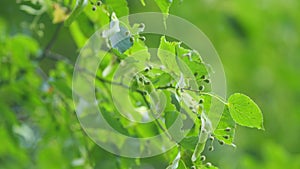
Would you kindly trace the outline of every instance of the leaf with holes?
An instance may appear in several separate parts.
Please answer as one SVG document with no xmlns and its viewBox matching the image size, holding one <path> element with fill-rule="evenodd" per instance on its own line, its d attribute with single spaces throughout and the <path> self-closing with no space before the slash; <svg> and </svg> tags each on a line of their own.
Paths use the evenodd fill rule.
<svg viewBox="0 0 300 169">
<path fill-rule="evenodd" d="M 225 144 L 232 145 L 233 145 L 233 141 L 235 132 L 235 123 L 231 116 L 230 115 L 228 108 L 226 107 L 223 112 L 221 118 L 215 131 L 214 132 L 215 137 L 219 140 L 219 142 L 221 145 L 225 143 Z"/>
</svg>

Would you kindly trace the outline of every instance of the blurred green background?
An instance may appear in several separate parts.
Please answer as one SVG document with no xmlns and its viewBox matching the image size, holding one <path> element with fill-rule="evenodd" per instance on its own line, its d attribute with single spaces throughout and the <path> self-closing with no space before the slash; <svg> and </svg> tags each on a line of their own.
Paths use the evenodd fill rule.
<svg viewBox="0 0 300 169">
<path fill-rule="evenodd" d="M 57 0 L 58 7 L 52 3 L 50 9 L 44 10 L 41 4 L 31 5 L 39 0 L 21 1 L 1 0 L 0 7 L 0 168 L 6 169 L 15 168 L 91 168 L 115 168 L 114 160 L 121 165 L 132 160 L 120 158 L 106 152 L 97 146 L 84 135 L 76 118 L 71 98 L 71 76 L 66 76 L 73 70 L 66 62 L 74 63 L 80 48 L 84 43 L 85 37 L 89 37 L 95 30 L 106 22 L 101 17 L 101 13 L 93 12 L 90 6 L 70 28 L 61 26 L 61 23 L 53 23 L 55 14 L 64 4 L 67 8 L 69 1 Z M 200 28 L 210 39 L 214 45 L 222 61 L 226 72 L 228 93 L 240 92 L 246 94 L 256 101 L 263 111 L 265 131 L 238 127 L 235 140 L 237 149 L 225 146 L 218 146 L 215 151 L 207 154 L 211 162 L 222 169 L 280 169 L 284 168 L 293 169 L 300 169 L 300 103 L 300 1 L 294 0 L 183 0 L 176 0 L 171 7 L 170 13 L 186 19 Z M 160 11 L 153 0 L 145 0 L 146 6 L 142 6 L 139 0 L 128 0 L 129 9 L 131 13 L 151 11 Z M 144 168 L 156 168 L 155 163 L 162 157 L 155 157 L 142 160 Z M 30 5 L 42 13 L 32 14 L 21 5 Z M 37 56 L 43 56 L 44 52 L 48 52 L 52 57 L 39 60 Z M 43 1 L 47 7 L 49 1 Z M 57 31 L 57 36 L 52 40 Z"/>
</svg>

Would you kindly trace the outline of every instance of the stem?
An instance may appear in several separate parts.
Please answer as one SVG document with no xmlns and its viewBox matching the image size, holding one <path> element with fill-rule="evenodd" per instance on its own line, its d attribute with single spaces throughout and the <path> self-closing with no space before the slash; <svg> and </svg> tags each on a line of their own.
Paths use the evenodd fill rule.
<svg viewBox="0 0 300 169">
<path fill-rule="evenodd" d="M 196 90 L 188 88 L 182 88 L 182 90 L 187 91 L 197 92 L 198 93 L 203 95 L 207 95 L 213 97 L 217 99 L 225 105 L 228 105 L 227 101 L 219 96 L 212 93 L 205 92 L 199 91 L 201 90 Z M 158 87 L 155 89 L 161 89 L 159 90 L 168 89 L 175 89 L 175 87 L 173 86 L 161 86 L 163 87 Z"/>
<path fill-rule="evenodd" d="M 149 109 L 152 115 L 155 119 L 155 121 L 154 121 L 159 128 L 164 132 L 165 132 L 167 136 L 168 136 L 171 141 L 172 139 L 172 137 L 171 136 L 159 121 L 155 116 L 155 114 L 151 111 L 151 107 L 145 96 L 143 91 L 141 91 L 137 90 L 136 92 L 140 93 L 142 95 L 143 99 L 147 105 L 147 106 Z"/>
<path fill-rule="evenodd" d="M 200 94 L 207 95 L 213 97 L 217 99 L 225 105 L 227 105 L 229 104 L 225 101 L 227 100 L 225 100 L 219 96 L 211 93 L 204 92 L 200 92 Z"/>
<path fill-rule="evenodd" d="M 152 115 L 155 119 L 154 121 L 159 128 L 164 132 L 165 132 L 167 136 L 168 136 L 170 140 L 173 140 L 171 136 L 159 121 L 155 116 L 151 110 L 151 107 L 146 97 L 145 96 L 144 91 L 137 89 L 136 89 L 133 91 L 139 93 L 142 97 L 148 108 L 149 108 Z M 96 79 L 102 82 L 103 83 L 111 84 L 113 85 L 117 85 L 123 87 L 127 89 L 130 89 L 130 87 L 126 85 L 122 84 L 124 83 L 115 82 L 105 79 L 97 75 L 96 74 Z M 84 70 L 84 72 L 90 75 L 94 75 L 93 74 L 84 69 L 80 69 L 83 70 Z"/>
<path fill-rule="evenodd" d="M 36 60 L 40 61 L 44 59 L 47 55 L 57 39 L 58 36 L 63 26 L 63 23 L 60 23 L 56 28 L 56 29 L 52 37 L 44 49 L 42 55 L 36 59 Z"/>
<path fill-rule="evenodd" d="M 225 100 L 219 96 L 212 93 L 204 92 L 203 92 L 199 90 L 195 90 L 187 88 L 181 88 L 184 90 L 196 92 L 203 95 L 207 95 L 213 97 L 217 99 L 225 105 L 227 105 L 229 104 L 225 101 L 227 100 Z"/>
</svg>

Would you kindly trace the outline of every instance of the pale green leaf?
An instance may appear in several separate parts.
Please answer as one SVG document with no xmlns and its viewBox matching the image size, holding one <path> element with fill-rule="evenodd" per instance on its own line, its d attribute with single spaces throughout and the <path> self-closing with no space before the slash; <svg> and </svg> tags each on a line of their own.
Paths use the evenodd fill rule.
<svg viewBox="0 0 300 169">
<path fill-rule="evenodd" d="M 172 3 L 172 0 L 155 0 L 155 1 L 157 5 L 160 9 L 162 12 L 162 13 L 167 14 L 169 13 L 169 9 Z"/>
<path fill-rule="evenodd" d="M 129 10 L 128 5 L 126 0 L 117 0 L 119 1 L 113 0 L 106 0 L 105 2 L 107 6 L 108 6 L 111 11 L 111 12 L 115 12 L 117 16 L 117 17 L 121 18 L 120 17 L 129 15 Z"/>
<path fill-rule="evenodd" d="M 224 143 L 229 145 L 233 145 L 233 141 L 235 132 L 235 123 L 231 116 L 230 115 L 228 108 L 226 107 L 223 112 L 221 118 L 215 131 L 214 132 L 215 137 L 219 140 L 221 144 Z"/>
<path fill-rule="evenodd" d="M 244 126 L 253 128 L 264 129 L 263 124 L 263 118 L 262 113 L 260 109 L 255 102 L 245 95 L 243 94 L 237 93 L 232 95 L 231 95 L 228 100 L 228 105 L 230 113 L 234 121 L 238 124 Z"/>
<path fill-rule="evenodd" d="M 177 64 L 175 54 L 175 47 L 180 43 L 176 42 L 168 42 L 165 37 L 166 36 L 162 36 L 160 42 L 160 44 L 158 52 L 158 57 L 163 65 L 165 66 L 167 71 L 168 71 L 174 75 L 176 75 L 178 78 L 180 75 L 180 70 Z"/>
</svg>

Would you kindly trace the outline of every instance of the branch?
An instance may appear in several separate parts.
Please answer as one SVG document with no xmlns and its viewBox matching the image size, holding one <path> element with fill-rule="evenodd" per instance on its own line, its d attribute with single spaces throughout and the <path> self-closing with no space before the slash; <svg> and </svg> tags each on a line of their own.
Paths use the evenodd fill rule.
<svg viewBox="0 0 300 169">
<path fill-rule="evenodd" d="M 165 132 L 167 136 L 168 136 L 170 140 L 173 140 L 171 136 L 163 126 L 158 120 L 155 116 L 153 112 L 151 110 L 151 106 L 146 97 L 145 96 L 145 91 L 137 89 L 136 89 L 132 91 L 139 93 L 142 97 L 148 108 L 149 108 L 152 115 L 155 119 L 154 121 L 159 128 L 164 132 Z M 122 83 L 118 82 L 114 82 L 103 78 L 97 75 L 96 74 L 96 79 L 101 82 L 104 83 L 115 85 L 123 87 L 127 89 L 130 89 L 130 87 Z M 94 74 L 90 72 L 85 69 L 79 69 L 82 70 L 86 73 L 92 76 L 94 75 Z"/>
<path fill-rule="evenodd" d="M 227 101 L 219 96 L 215 94 L 201 91 L 202 90 L 196 90 L 189 88 L 181 88 L 182 91 L 190 91 L 195 92 L 201 95 L 207 95 L 213 97 L 217 99 L 225 105 L 228 105 Z M 175 87 L 173 86 L 161 86 L 163 87 L 158 87 L 155 89 L 161 89 L 159 90 L 168 89 L 175 89 Z"/>
<path fill-rule="evenodd" d="M 56 29 L 52 37 L 44 49 L 43 52 L 40 57 L 36 58 L 37 61 L 40 61 L 44 59 L 47 55 L 57 39 L 58 36 L 63 26 L 63 23 L 60 23 L 56 28 Z"/>
</svg>

